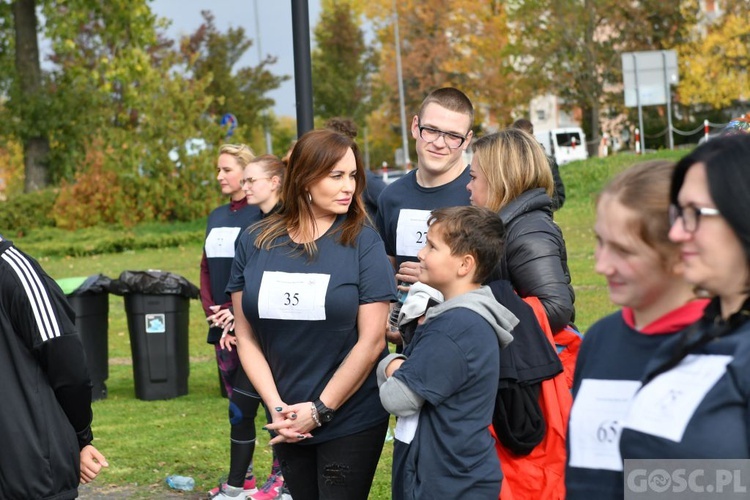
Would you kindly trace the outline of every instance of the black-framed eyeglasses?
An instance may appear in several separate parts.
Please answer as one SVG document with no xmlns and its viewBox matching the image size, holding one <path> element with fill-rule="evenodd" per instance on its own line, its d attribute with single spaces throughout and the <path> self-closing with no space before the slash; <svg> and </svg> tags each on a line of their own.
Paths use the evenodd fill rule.
<svg viewBox="0 0 750 500">
<path fill-rule="evenodd" d="M 256 181 L 264 179 L 269 179 L 272 177 L 261 177 L 259 178 L 244 178 L 240 180 L 240 185 L 244 187 L 244 186 L 251 187 Z"/>
<path fill-rule="evenodd" d="M 420 133 L 420 137 L 427 142 L 431 143 L 437 141 L 442 136 L 445 144 L 448 148 L 453 149 L 459 148 L 463 144 L 467 137 L 452 133 L 443 131 L 429 127 L 422 126 L 419 123 L 418 128 Z"/>
<path fill-rule="evenodd" d="M 719 210 L 714 208 L 690 206 L 682 207 L 681 206 L 672 204 L 669 208 L 669 215 L 670 225 L 674 225 L 678 218 L 682 220 L 683 230 L 688 233 L 695 233 L 698 229 L 701 216 L 720 216 L 721 214 Z"/>
</svg>

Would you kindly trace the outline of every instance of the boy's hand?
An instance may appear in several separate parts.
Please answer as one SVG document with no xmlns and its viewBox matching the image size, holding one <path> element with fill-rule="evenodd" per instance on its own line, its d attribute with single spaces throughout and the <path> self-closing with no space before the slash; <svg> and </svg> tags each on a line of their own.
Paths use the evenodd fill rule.
<svg viewBox="0 0 750 500">
<path fill-rule="evenodd" d="M 419 262 L 403 262 L 400 266 L 395 276 L 396 280 L 399 282 L 414 283 L 418 281 L 421 270 Z M 408 291 L 408 289 L 404 289 L 406 290 L 401 291 Z"/>
</svg>

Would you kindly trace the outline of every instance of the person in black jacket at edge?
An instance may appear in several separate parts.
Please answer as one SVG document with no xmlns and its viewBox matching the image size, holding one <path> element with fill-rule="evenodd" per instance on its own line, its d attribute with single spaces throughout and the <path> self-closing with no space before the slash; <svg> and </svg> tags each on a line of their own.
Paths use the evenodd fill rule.
<svg viewBox="0 0 750 500">
<path fill-rule="evenodd" d="M 0 499 L 70 499 L 78 497 L 78 485 L 91 482 L 108 463 L 103 455 L 93 446 L 91 396 L 92 385 L 86 366 L 84 350 L 74 325 L 75 314 L 62 291 L 34 259 L 19 250 L 9 241 L 0 237 L 0 402 L 0 441 L 4 448 L 0 456 Z"/>
<path fill-rule="evenodd" d="M 550 154 L 545 152 L 552 175 L 554 183 L 554 190 L 551 197 L 552 201 L 552 210 L 555 211 L 559 210 L 564 204 L 566 198 L 565 187 L 559 171 L 559 168 L 555 157 Z M 534 136 L 534 130 L 533 125 L 529 120 L 521 118 L 515 121 L 511 126 L 512 128 L 522 130 L 533 136 Z"/>
</svg>

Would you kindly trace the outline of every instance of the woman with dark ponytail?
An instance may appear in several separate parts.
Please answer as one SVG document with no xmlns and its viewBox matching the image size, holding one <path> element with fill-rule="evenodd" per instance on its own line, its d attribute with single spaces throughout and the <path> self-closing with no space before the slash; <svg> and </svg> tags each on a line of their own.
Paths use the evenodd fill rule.
<svg viewBox="0 0 750 500">
<path fill-rule="evenodd" d="M 646 368 L 643 385 L 632 400 L 621 438 L 620 447 L 623 458 L 676 459 L 750 459 L 750 216 L 750 135 L 742 134 L 716 138 L 699 147 L 677 164 L 670 189 L 670 239 L 679 244 L 685 279 L 697 289 L 712 298 L 701 319 L 682 334 L 664 343 Z"/>
</svg>

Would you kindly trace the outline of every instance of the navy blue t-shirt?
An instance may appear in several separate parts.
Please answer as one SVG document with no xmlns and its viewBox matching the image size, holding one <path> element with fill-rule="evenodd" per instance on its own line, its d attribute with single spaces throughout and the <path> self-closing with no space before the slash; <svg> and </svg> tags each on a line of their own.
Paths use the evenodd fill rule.
<svg viewBox="0 0 750 500">
<path fill-rule="evenodd" d="M 456 308 L 445 311 L 417 328 L 413 341 L 404 349 L 407 359 L 393 375 L 426 400 L 419 414 L 416 432 L 409 446 L 396 440 L 393 459 L 393 498 L 397 500 L 405 498 L 497 499 L 500 491 L 502 473 L 489 428 L 492 418 L 499 377 L 499 341 L 494 330 L 485 319 L 475 312 L 465 308 Z"/>
<path fill-rule="evenodd" d="M 234 211 L 230 209 L 230 203 L 214 209 L 208 217 L 204 250 L 210 284 L 210 294 L 214 305 L 221 305 L 231 301 L 225 290 L 230 276 L 236 244 L 242 232 L 251 225 L 261 219 L 261 211 L 256 205 L 245 205 Z M 222 328 L 214 327 L 209 327 L 207 343 L 218 343 L 222 333 Z"/>
<path fill-rule="evenodd" d="M 456 206 L 468 206 L 470 197 L 466 187 L 470 179 L 468 166 L 458 178 L 442 186 L 428 188 L 420 186 L 416 179 L 416 170 L 411 171 L 387 187 L 381 194 L 378 200 L 377 227 L 384 241 L 387 255 L 396 257 L 397 266 L 406 261 L 417 261 L 416 254 L 425 244 L 425 237 L 427 229 L 426 220 L 430 211 L 440 208 Z M 405 209 L 414 210 L 411 217 L 401 213 Z"/>
<path fill-rule="evenodd" d="M 718 338 L 695 350 L 676 367 L 657 377 L 643 387 L 636 396 L 631 409 L 636 410 L 639 399 L 647 396 L 647 391 L 669 392 L 669 403 L 661 407 L 651 407 L 649 413 L 656 426 L 648 432 L 634 429 L 638 422 L 637 416 L 642 412 L 634 411 L 627 420 L 621 436 L 620 449 L 623 458 L 666 459 L 717 459 L 750 458 L 749 412 L 750 408 L 750 322 L 746 321 L 728 335 Z M 657 351 L 646 369 L 646 374 L 650 373 L 669 359 L 682 340 L 682 335 L 669 340 Z M 698 405 L 694 408 L 671 416 L 666 420 L 659 417 L 675 408 L 683 408 L 690 398 Z M 705 329 L 710 328 L 715 321 L 709 317 L 696 324 Z M 718 315 L 718 304 L 715 299 L 706 310 Z M 679 376 L 670 381 L 670 374 Z M 697 373 L 698 377 L 692 378 L 691 373 Z"/>
<path fill-rule="evenodd" d="M 624 320 L 622 310 L 597 321 L 585 334 L 578 357 L 574 374 L 573 397 L 577 397 L 582 381 L 586 380 L 608 385 L 609 396 L 600 399 L 610 400 L 620 396 L 627 398 L 624 389 L 617 386 L 623 381 L 631 381 L 638 385 L 647 364 L 657 349 L 676 334 L 644 334 L 628 326 Z M 587 453 L 584 449 L 590 441 L 584 436 L 579 436 L 575 433 L 590 433 L 605 442 L 599 453 L 607 450 L 606 446 L 613 447 L 609 451 L 617 451 L 617 436 L 615 430 L 606 425 L 605 419 L 601 420 L 601 428 L 581 422 L 581 427 L 576 426 L 576 402 L 575 400 L 567 433 L 568 459 L 565 478 L 567 500 L 577 499 L 588 500 L 622 499 L 624 494 L 622 469 L 618 470 L 602 469 L 603 459 L 599 456 L 590 467 L 577 466 L 573 468 L 570 463 L 571 453 Z"/>
<path fill-rule="evenodd" d="M 344 246 L 338 241 L 340 234 L 336 229 L 341 225 L 344 216 L 340 216 L 330 230 L 316 241 L 318 255 L 310 259 L 302 253 L 302 245 L 295 244 L 287 235 L 279 239 L 280 245 L 267 250 L 257 248 L 254 244 L 259 230 L 244 232 L 240 239 L 227 292 L 243 291 L 242 311 L 250 323 L 273 375 L 281 398 L 288 404 L 316 400 L 358 339 L 357 320 L 359 306 L 363 304 L 395 301 L 395 285 L 392 278 L 392 268 L 385 253 L 382 241 L 374 229 L 364 226 L 354 246 Z M 389 416 L 380 403 L 374 368 L 358 391 L 337 410 L 335 420 L 313 431 L 314 438 L 301 442 L 314 444 L 363 431 L 386 420 Z M 389 352 L 384 348 L 381 359 Z"/>
</svg>

